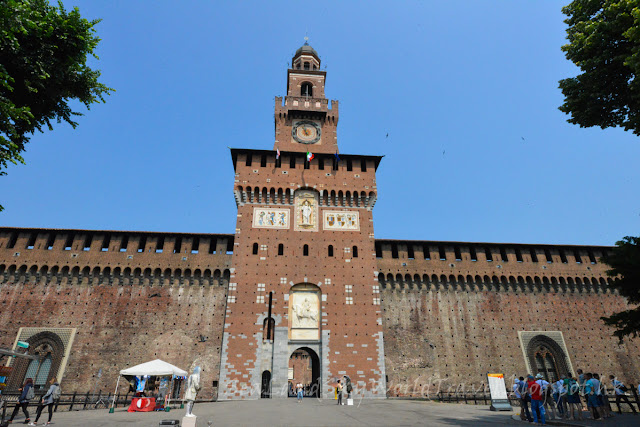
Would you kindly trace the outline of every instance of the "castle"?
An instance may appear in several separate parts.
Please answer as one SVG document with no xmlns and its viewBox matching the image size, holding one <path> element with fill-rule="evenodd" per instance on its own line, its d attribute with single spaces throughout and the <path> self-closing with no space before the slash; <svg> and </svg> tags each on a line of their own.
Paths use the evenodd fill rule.
<svg viewBox="0 0 640 427">
<path fill-rule="evenodd" d="M 29 341 L 29 352 L 38 356 L 36 361 L 14 359 L 7 387 L 15 390 L 30 375 L 40 387 L 52 376 L 60 378 L 66 392 L 92 390 L 98 381 L 102 390 L 113 390 L 120 369 L 157 358 L 187 368 L 197 365 L 203 367 L 201 399 L 251 399 L 286 396 L 289 383 L 304 376 L 310 394 L 330 398 L 337 379 L 348 374 L 358 395 L 371 398 L 391 396 L 423 396 L 442 386 L 479 385 L 489 371 L 512 374 L 540 373 L 550 380 L 580 368 L 616 375 L 629 382 L 640 381 L 640 349 L 636 339 L 621 345 L 599 318 L 627 308 L 625 300 L 610 289 L 605 266 L 598 260 L 610 247 L 567 245 L 538 245 L 471 242 L 384 240 L 374 238 L 373 213 L 377 197 L 376 173 L 383 157 L 339 153 L 337 133 L 339 105 L 325 97 L 325 77 L 317 52 L 306 43 L 295 54 L 287 74 L 287 96 L 275 98 L 275 144 L 271 150 L 230 149 L 234 170 L 233 192 L 238 210 L 234 234 L 208 234 L 21 228 L 0 227 L 0 347 L 15 348 L 18 341 Z"/>
</svg>

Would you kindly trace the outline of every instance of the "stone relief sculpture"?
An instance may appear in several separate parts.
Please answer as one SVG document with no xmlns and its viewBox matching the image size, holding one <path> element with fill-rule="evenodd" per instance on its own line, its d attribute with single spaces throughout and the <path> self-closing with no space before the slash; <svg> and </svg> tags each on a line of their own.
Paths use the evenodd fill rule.
<svg viewBox="0 0 640 427">
<path fill-rule="evenodd" d="M 317 304 L 313 305 L 309 296 L 305 296 L 301 304 L 295 304 L 292 308 L 294 316 L 293 327 L 299 327 L 303 328 L 308 327 L 315 328 L 318 324 L 318 311 Z"/>
<path fill-rule="evenodd" d="M 359 212 L 328 211 L 324 211 L 324 215 L 323 228 L 326 230 L 343 230 L 350 231 L 352 230 L 357 231 L 360 229 L 359 224 Z"/>
<path fill-rule="evenodd" d="M 287 229 L 289 228 L 289 209 L 273 208 L 254 208 L 253 223 L 253 228 L 264 228 Z"/>
<path fill-rule="evenodd" d="M 321 313 L 320 308 L 320 294 L 318 286 L 307 284 L 300 284 L 293 287 L 290 296 L 289 317 L 290 339 L 295 340 L 317 340 L 319 337 Z"/>
<path fill-rule="evenodd" d="M 318 195 L 315 191 L 305 190 L 300 190 L 296 192 L 295 199 L 295 231 L 318 231 Z"/>
<path fill-rule="evenodd" d="M 311 225 L 311 217 L 313 210 L 309 201 L 305 200 L 302 204 L 301 210 L 302 212 L 302 224 L 305 225 Z"/>
</svg>

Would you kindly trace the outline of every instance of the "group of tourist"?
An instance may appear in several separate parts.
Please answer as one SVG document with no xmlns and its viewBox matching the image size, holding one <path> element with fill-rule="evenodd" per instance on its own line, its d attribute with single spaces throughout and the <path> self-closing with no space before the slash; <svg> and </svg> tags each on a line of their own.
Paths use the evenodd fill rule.
<svg viewBox="0 0 640 427">
<path fill-rule="evenodd" d="M 546 414 L 550 414 L 550 419 L 582 420 L 584 409 L 589 411 L 591 419 L 602 419 L 612 417 L 611 408 L 606 392 L 606 387 L 602 383 L 598 374 L 585 373 L 580 369 L 577 369 L 578 377 L 569 374 L 551 383 L 545 380 L 542 374 L 515 378 L 512 390 L 521 405 L 520 419 L 539 424 L 545 425 Z M 612 374 L 609 378 L 615 393 L 617 406 L 622 402 L 629 405 L 634 414 L 638 413 L 626 395 L 627 387 Z"/>
<path fill-rule="evenodd" d="M 35 421 L 31 421 L 28 410 L 28 406 L 31 400 L 35 398 L 35 390 L 33 380 L 32 378 L 27 378 L 23 386 L 19 389 L 20 395 L 8 423 L 12 423 L 15 417 L 21 408 L 26 418 L 24 422 L 30 426 L 36 426 L 44 408 L 48 408 L 48 420 L 45 425 L 50 425 L 51 423 L 53 412 L 53 407 L 56 400 L 60 398 L 61 389 L 55 377 L 49 381 L 49 388 L 47 392 L 40 397 L 38 408 L 37 407 Z"/>
</svg>

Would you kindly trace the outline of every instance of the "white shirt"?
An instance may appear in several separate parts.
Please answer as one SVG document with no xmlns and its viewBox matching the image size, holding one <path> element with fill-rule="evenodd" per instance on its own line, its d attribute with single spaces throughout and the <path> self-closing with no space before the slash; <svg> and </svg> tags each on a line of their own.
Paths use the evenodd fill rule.
<svg viewBox="0 0 640 427">
<path fill-rule="evenodd" d="M 543 379 L 538 379 L 540 380 L 534 381 L 541 386 L 541 389 L 543 392 L 546 391 L 546 390 L 550 383 Z"/>
<path fill-rule="evenodd" d="M 513 384 L 513 392 L 514 392 L 516 397 L 520 399 L 521 397 L 521 396 L 518 390 L 519 390 L 520 385 L 519 382 L 517 382 Z"/>
<path fill-rule="evenodd" d="M 612 382 L 615 392 L 616 395 L 622 395 L 626 394 L 619 388 L 624 385 L 623 384 L 621 381 L 614 379 L 613 378 Z"/>
<path fill-rule="evenodd" d="M 561 393 L 559 394 L 563 394 L 565 393 L 564 384 L 563 380 L 558 380 L 558 381 L 554 383 L 554 392 Z"/>
</svg>

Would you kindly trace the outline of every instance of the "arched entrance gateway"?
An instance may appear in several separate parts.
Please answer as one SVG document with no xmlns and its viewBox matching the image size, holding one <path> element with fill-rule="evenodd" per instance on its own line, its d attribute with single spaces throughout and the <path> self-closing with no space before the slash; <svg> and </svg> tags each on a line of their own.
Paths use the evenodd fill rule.
<svg viewBox="0 0 640 427">
<path fill-rule="evenodd" d="M 308 347 L 300 347 L 291 354 L 288 365 L 289 391 L 289 397 L 296 397 L 295 388 L 298 383 L 302 384 L 304 388 L 304 397 L 321 397 L 320 372 L 320 361 L 316 352 Z"/>
<path fill-rule="evenodd" d="M 304 397 L 321 397 L 321 371 L 320 367 L 321 339 L 320 321 L 321 315 L 320 308 L 321 292 L 318 286 L 308 283 L 301 283 L 291 287 L 289 295 L 289 326 L 288 330 L 289 346 L 289 357 L 287 361 L 287 375 L 289 395 L 295 395 L 295 387 L 299 382 L 304 386 Z"/>
</svg>

